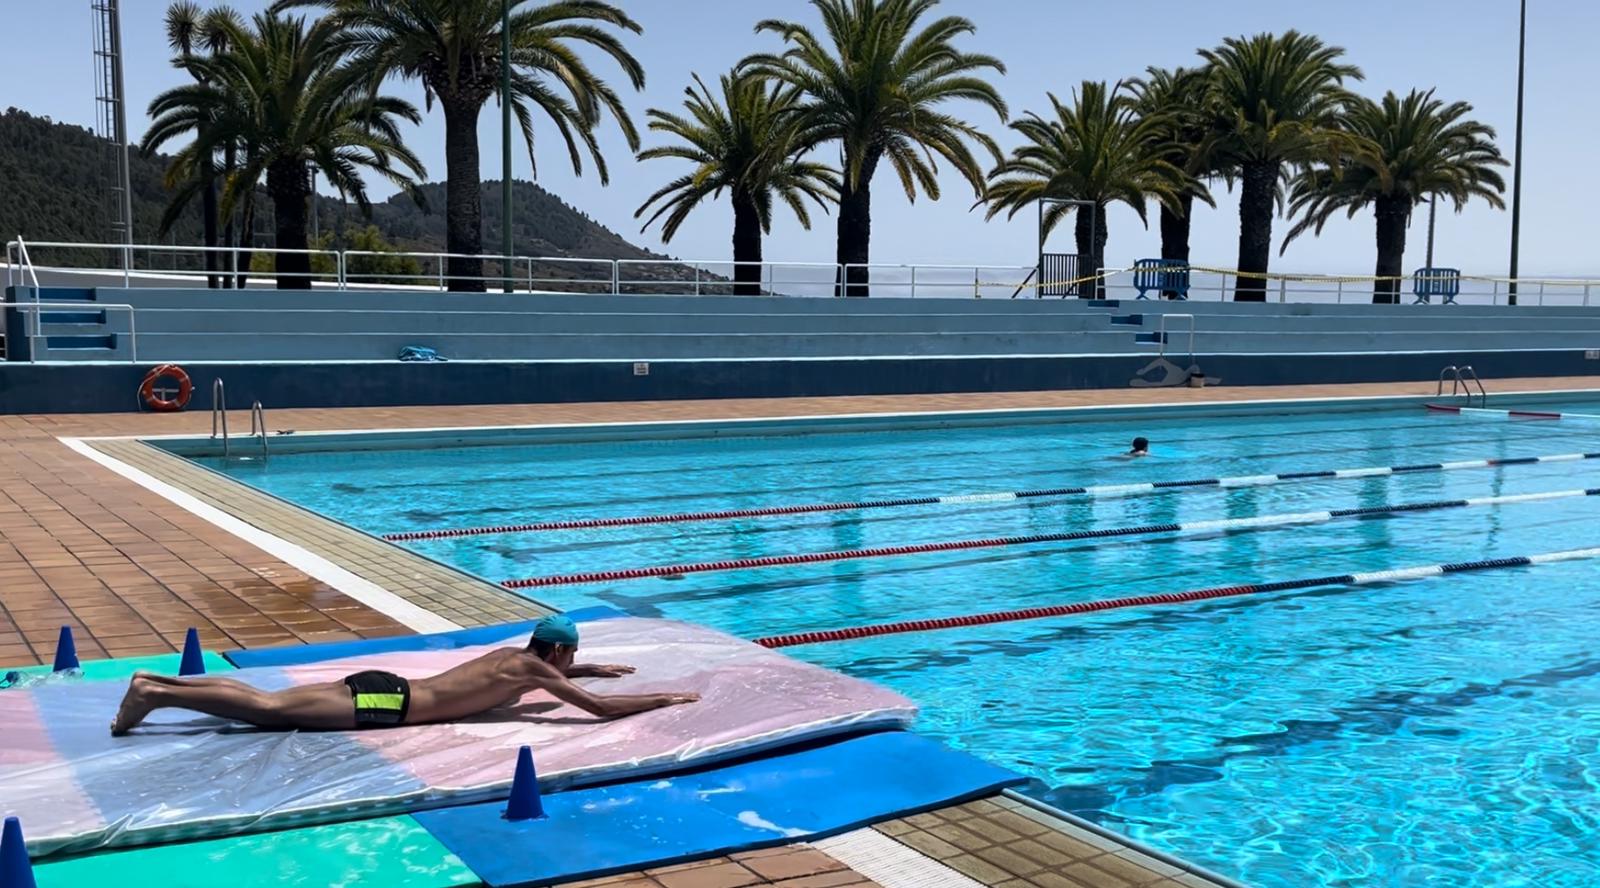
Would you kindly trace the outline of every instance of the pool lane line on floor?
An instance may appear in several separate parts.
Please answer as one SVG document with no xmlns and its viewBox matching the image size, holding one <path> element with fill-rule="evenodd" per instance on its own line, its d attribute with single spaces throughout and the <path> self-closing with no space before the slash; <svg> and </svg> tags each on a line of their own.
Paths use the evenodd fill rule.
<svg viewBox="0 0 1600 888">
<path fill-rule="evenodd" d="M 1486 571 L 1600 557 L 1600 547 L 1595 547 L 1522 556 L 1401 568 L 1374 572 L 1352 573 L 1261 583 L 1244 584 L 1171 593 L 1161 593 L 978 614 L 916 620 L 778 635 L 755 639 L 755 643 L 770 648 L 774 648 L 1002 623 L 1133 608 L 1187 603 L 1238 596 L 1332 586 L 1356 586 L 1428 578 L 1448 574 Z"/>
<path fill-rule="evenodd" d="M 532 532 L 694 522 L 844 511 L 860 511 L 928 505 L 963 505 L 1078 496 L 1105 498 L 1198 488 L 1243 488 L 1313 480 L 1331 480 L 1587 460 L 1600 458 L 1600 452 L 1521 457 L 1494 458 L 1421 464 L 1252 475 L 1215 478 L 1052 488 L 1014 491 L 775 506 L 603 518 L 572 519 L 512 525 L 386 533 L 380 538 L 392 542 L 419 541 Z"/>
<path fill-rule="evenodd" d="M 1533 493 L 1278 514 L 1249 517 L 1001 537 L 943 541 L 883 547 L 803 553 L 599 571 L 504 580 L 501 585 L 511 590 L 782 566 L 1045 543 L 1169 533 L 1189 533 L 1313 524 L 1344 518 L 1416 513 L 1467 507 L 1491 506 L 1600 495 L 1600 487 Z"/>
</svg>

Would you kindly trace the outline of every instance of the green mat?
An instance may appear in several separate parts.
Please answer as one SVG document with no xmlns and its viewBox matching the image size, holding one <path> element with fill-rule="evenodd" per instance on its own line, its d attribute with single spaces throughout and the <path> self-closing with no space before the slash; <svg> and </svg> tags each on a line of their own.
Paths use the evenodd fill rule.
<svg viewBox="0 0 1600 888">
<path fill-rule="evenodd" d="M 34 869 L 38 888 L 104 888 L 118 885 L 172 888 L 267 885 L 308 888 L 367 885 L 376 888 L 439 888 L 482 884 L 465 865 L 408 815 L 178 844 L 147 847 L 39 863 Z"/>
<path fill-rule="evenodd" d="M 84 680 L 126 680 L 136 671 L 141 670 L 176 675 L 180 667 L 181 653 L 171 653 L 145 656 L 81 661 L 80 665 Z M 206 673 L 233 671 L 235 667 L 222 655 L 211 651 L 202 651 Z M 0 667 L 0 674 L 10 671 L 16 671 L 26 674 L 48 673 L 51 668 L 48 664 L 11 667 Z"/>
</svg>

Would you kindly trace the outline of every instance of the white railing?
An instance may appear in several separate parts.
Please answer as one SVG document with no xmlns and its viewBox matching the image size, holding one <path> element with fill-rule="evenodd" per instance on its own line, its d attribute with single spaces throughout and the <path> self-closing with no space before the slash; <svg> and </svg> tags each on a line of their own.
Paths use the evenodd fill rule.
<svg viewBox="0 0 1600 888">
<path fill-rule="evenodd" d="M 561 293 L 719 296 L 830 297 L 841 295 L 841 281 L 847 281 L 851 295 L 911 298 L 1034 298 L 1040 292 L 1033 265 L 835 263 L 772 261 L 739 263 L 725 260 L 613 259 L 449 253 L 313 250 L 24 241 L 19 238 L 6 244 L 6 285 L 40 287 L 40 272 L 76 279 L 120 280 L 123 286 L 209 285 L 223 279 L 253 287 L 275 286 L 274 272 L 241 270 L 242 254 L 272 257 L 287 254 L 311 256 L 314 270 L 304 275 L 313 287 L 345 289 L 407 289 L 441 291 L 468 281 L 492 291 Z M 1375 282 L 1371 275 L 1270 275 L 1263 285 L 1267 301 L 1283 303 L 1370 303 Z M 1600 281 L 1596 278 L 1550 276 L 1519 279 L 1518 303 L 1523 305 L 1589 306 Z M 1238 284 L 1238 272 L 1198 265 L 1190 270 L 1189 300 L 1231 302 Z M 1500 305 L 1508 302 L 1510 281 L 1501 277 L 1462 275 L 1457 304 Z M 1100 290 L 1107 299 L 1137 299 L 1131 268 L 1105 270 Z M 452 274 L 449 262 L 462 259 L 482 262 L 481 271 L 470 275 Z M 1410 276 L 1398 281 L 1399 302 L 1413 302 Z M 84 265 L 84 252 L 115 260 L 113 266 Z M 200 266 L 208 253 L 224 257 L 223 268 L 208 270 Z M 1064 282 L 1044 282 L 1059 291 Z"/>
<path fill-rule="evenodd" d="M 106 308 L 128 312 L 129 362 L 137 362 L 138 351 L 135 307 L 128 304 L 104 303 L 80 301 L 41 301 L 36 299 L 30 302 L 6 303 L 3 308 L 24 312 L 25 318 L 31 313 L 32 322 L 24 325 L 29 345 L 29 361 L 38 361 L 37 341 L 44 336 L 42 332 L 42 314 L 48 312 L 69 312 L 92 313 Z"/>
</svg>

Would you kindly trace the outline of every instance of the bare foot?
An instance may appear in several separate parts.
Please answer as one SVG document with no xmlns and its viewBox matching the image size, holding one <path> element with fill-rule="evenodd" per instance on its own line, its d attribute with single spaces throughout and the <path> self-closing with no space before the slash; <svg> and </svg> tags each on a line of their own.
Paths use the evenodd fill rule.
<svg viewBox="0 0 1600 888">
<path fill-rule="evenodd" d="M 128 689 L 110 726 L 112 736 L 122 736 L 142 722 L 154 707 L 149 699 L 147 684 L 149 680 L 147 676 L 136 674 L 130 681 Z"/>
</svg>

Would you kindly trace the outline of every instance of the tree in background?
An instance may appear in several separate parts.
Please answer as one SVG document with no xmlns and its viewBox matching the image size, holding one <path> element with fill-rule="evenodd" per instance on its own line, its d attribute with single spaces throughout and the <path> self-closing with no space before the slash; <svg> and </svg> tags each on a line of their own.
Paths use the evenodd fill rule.
<svg viewBox="0 0 1600 888">
<path fill-rule="evenodd" d="M 311 248 L 317 251 L 311 255 L 310 269 L 315 275 L 331 277 L 339 272 L 333 253 L 342 250 L 352 251 L 346 258 L 345 275 L 352 284 L 392 284 L 404 286 L 414 286 L 423 278 L 424 270 L 420 261 L 413 256 L 400 254 L 396 246 L 384 238 L 377 225 L 370 225 L 337 234 L 331 231 L 324 233 L 311 242 Z M 273 271 L 271 259 L 264 255 L 257 255 L 250 269 L 261 274 Z"/>
<path fill-rule="evenodd" d="M 1080 210 L 1076 214 L 1075 235 L 1082 277 L 1091 278 L 1100 273 L 1107 236 L 1106 205 L 1119 200 L 1133 208 L 1142 220 L 1146 220 L 1146 204 L 1152 197 L 1174 207 L 1192 188 L 1192 178 L 1170 159 L 1174 149 L 1157 139 L 1157 134 L 1169 125 L 1161 115 L 1141 115 L 1134 97 L 1123 82 L 1109 88 L 1104 82 L 1084 81 L 1067 106 L 1050 94 L 1053 117 L 1043 117 L 1031 112 L 1010 126 L 1026 140 L 990 173 L 987 191 L 988 219 L 1006 211 L 1008 218 L 1045 198 L 1092 201 L 1093 215 Z M 1076 206 L 1052 203 L 1043 214 L 1044 230 L 1050 231 Z M 1083 285 L 1079 291 L 1082 298 L 1092 298 L 1100 287 Z"/>
<path fill-rule="evenodd" d="M 1353 146 L 1341 123 L 1341 116 L 1355 97 L 1344 87 L 1345 81 L 1362 79 L 1359 68 L 1339 62 L 1345 51 L 1325 44 L 1318 38 L 1291 30 L 1281 35 L 1268 34 L 1225 39 L 1222 46 L 1199 52 L 1208 64 L 1208 86 L 1205 106 L 1209 133 L 1201 149 L 1237 171 L 1240 184 L 1240 226 L 1236 301 L 1264 301 L 1269 267 L 1273 216 L 1282 199 L 1282 185 L 1289 170 L 1315 162 L 1334 163 Z"/>
<path fill-rule="evenodd" d="M 1376 219 L 1375 303 L 1398 303 L 1408 222 L 1414 207 L 1436 194 L 1453 202 L 1458 213 L 1472 197 L 1481 198 L 1497 209 L 1504 209 L 1505 182 L 1495 168 L 1507 165 L 1494 143 L 1495 132 L 1489 125 L 1467 118 L 1473 107 L 1463 101 L 1447 104 L 1434 97 L 1434 91 L 1412 91 L 1403 99 L 1388 91 L 1380 103 L 1362 97 L 1349 105 L 1342 126 L 1361 146 L 1334 165 L 1317 165 L 1302 170 L 1293 181 L 1289 199 L 1289 214 L 1305 213 L 1284 239 L 1283 247 L 1308 230 L 1319 235 L 1328 220 L 1342 211 L 1349 219 L 1370 205 Z"/>
<path fill-rule="evenodd" d="M 728 193 L 734 211 L 733 248 L 735 295 L 760 294 L 763 234 L 770 233 L 775 198 L 789 206 L 805 229 L 811 228 L 806 198 L 823 207 L 839 197 L 840 177 L 832 167 L 802 158 L 818 138 L 815 125 L 796 113 L 800 109 L 798 89 L 737 70 L 720 78 L 721 100 L 695 75 L 694 86 L 685 89 L 684 115 L 651 108 L 649 129 L 675 138 L 675 143 L 643 150 L 639 159 L 673 158 L 694 163 L 694 169 L 653 193 L 635 213 L 636 218 L 657 206 L 644 225 L 646 229 L 664 216 L 662 242 L 669 242 L 692 211 L 705 200 Z"/>
<path fill-rule="evenodd" d="M 778 34 L 790 46 L 784 53 L 752 55 L 743 67 L 801 90 L 806 102 L 804 126 L 822 140 L 838 142 L 843 182 L 840 192 L 836 260 L 841 266 L 863 266 L 870 261 L 872 177 L 885 158 L 898 176 L 909 201 L 920 191 L 936 201 L 940 195 L 935 157 L 943 158 L 970 183 L 979 199 L 984 194 L 984 171 L 968 144 L 975 141 L 999 163 L 1001 155 L 993 140 L 969 123 L 940 109 L 950 100 L 971 100 L 992 109 L 1004 122 L 1008 111 L 996 88 L 981 76 L 988 71 L 1004 73 L 1003 63 L 991 56 L 960 51 L 954 40 L 975 31 L 972 21 L 956 16 L 941 17 L 920 25 L 939 0 L 810 0 L 823 19 L 822 36 L 795 22 L 766 19 L 755 30 Z M 867 269 L 850 268 L 845 295 L 867 296 Z"/>
<path fill-rule="evenodd" d="M 229 35 L 239 30 L 241 20 L 237 13 L 225 5 L 205 12 L 194 0 L 178 0 L 168 8 L 164 22 L 169 46 L 174 53 L 173 65 L 188 72 L 199 82 L 204 83 L 205 72 L 191 64 L 199 51 L 214 56 L 228 51 Z M 215 249 L 219 244 L 218 180 L 232 172 L 234 148 L 231 144 L 224 148 L 225 157 L 219 171 L 215 154 L 192 156 L 188 164 L 173 164 L 169 168 L 165 185 L 173 193 L 158 226 L 158 237 L 166 236 L 197 194 L 201 197 L 204 245 Z M 206 271 L 218 271 L 222 266 L 220 254 L 209 251 L 203 256 Z M 232 283 L 229 277 L 220 278 L 208 275 L 208 286 Z M 232 245 L 231 220 L 225 241 Z"/>
<path fill-rule="evenodd" d="M 449 287 L 454 290 L 484 290 L 482 230 L 478 122 L 483 105 L 500 90 L 502 67 L 502 0 L 281 0 L 273 8 L 316 6 L 328 11 L 374 84 L 390 74 L 422 81 L 429 108 L 437 101 L 445 117 L 447 252 L 459 255 L 448 262 Z M 609 182 L 608 169 L 594 134 L 606 114 L 616 121 L 633 151 L 639 148 L 638 133 L 614 89 L 588 66 L 575 49 L 587 46 L 615 60 L 635 90 L 644 87 L 644 70 L 619 39 L 602 25 L 640 34 L 641 28 L 618 7 L 599 0 L 563 0 L 546 3 L 512 0 L 511 32 L 512 102 L 530 157 L 534 154 L 534 108 L 544 113 L 564 140 L 575 172 L 582 173 L 585 153 L 592 159 L 602 185 Z"/>
<path fill-rule="evenodd" d="M 1193 204 L 1196 198 L 1215 208 L 1215 203 L 1204 180 L 1227 172 L 1208 151 L 1206 119 L 1202 109 L 1207 88 L 1206 73 L 1199 69 L 1179 67 L 1171 70 L 1153 66 L 1148 68 L 1146 77 L 1129 80 L 1139 114 L 1156 122 L 1150 129 L 1151 149 L 1162 152 L 1162 157 L 1189 175 L 1188 185 L 1173 200 L 1159 202 L 1159 228 L 1161 239 L 1161 258 L 1188 264 L 1190 260 L 1190 240 Z"/>
<path fill-rule="evenodd" d="M 196 58 L 188 62 L 200 75 L 196 83 L 171 89 L 152 100 L 149 112 L 154 120 L 143 142 L 149 152 L 182 135 L 194 137 L 176 156 L 174 162 L 194 169 L 199 156 L 212 156 L 229 140 L 240 147 L 238 165 L 221 192 L 220 209 L 225 214 L 252 196 L 263 176 L 274 210 L 276 247 L 281 250 L 306 250 L 312 168 L 322 173 L 330 185 L 367 212 L 371 209 L 361 172 L 372 171 L 420 199 L 415 178 L 425 174 L 421 163 L 402 142 L 398 121 L 419 122 L 420 116 L 408 102 L 376 94 L 364 70 L 348 62 L 338 23 L 325 19 L 308 26 L 304 19 L 261 13 L 229 36 L 229 50 L 214 57 Z M 302 288 L 310 286 L 310 259 L 306 254 L 278 253 L 275 261 L 279 288 Z"/>
</svg>

